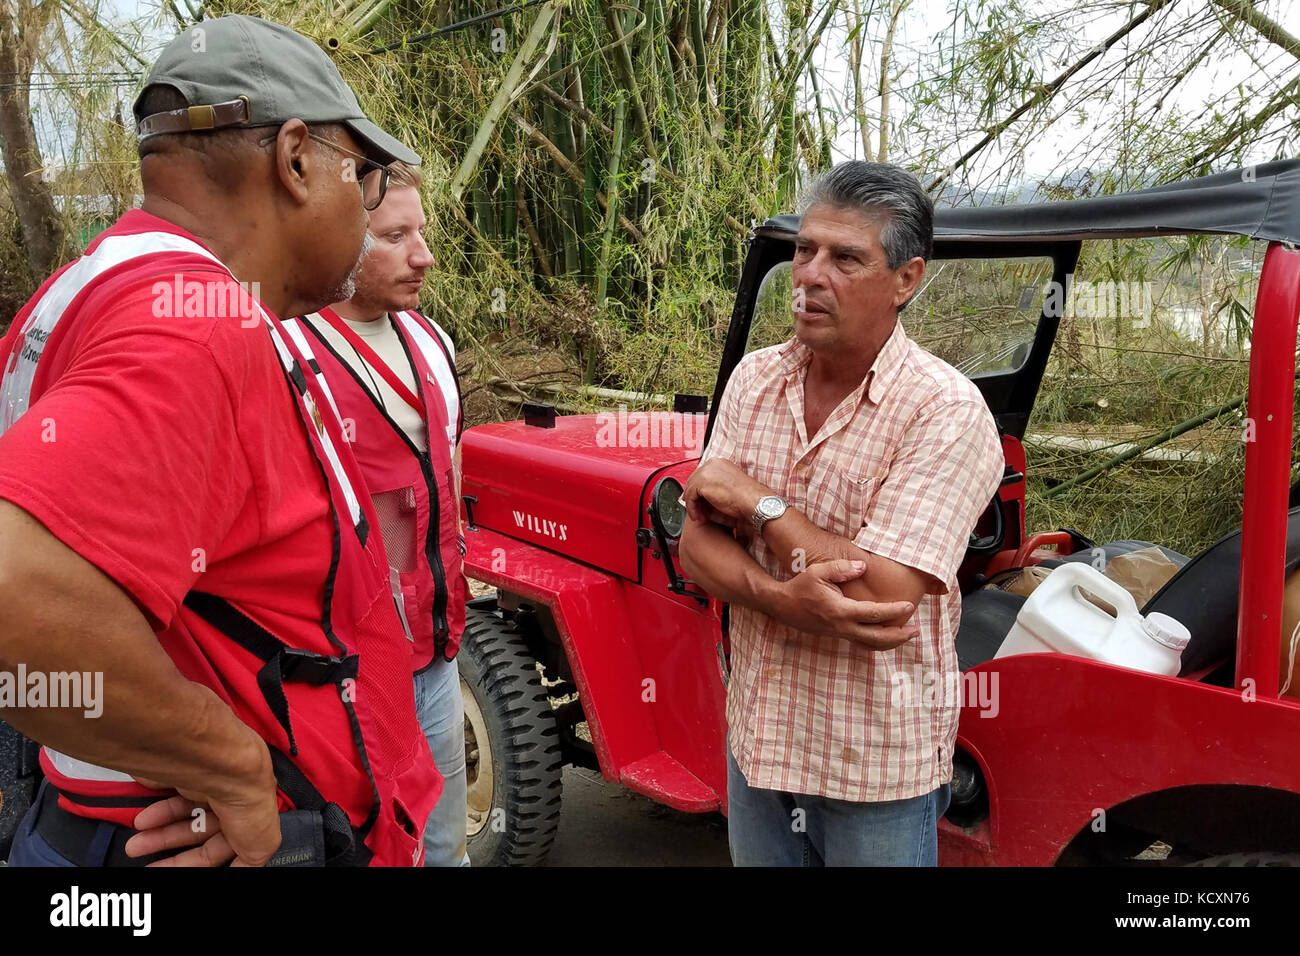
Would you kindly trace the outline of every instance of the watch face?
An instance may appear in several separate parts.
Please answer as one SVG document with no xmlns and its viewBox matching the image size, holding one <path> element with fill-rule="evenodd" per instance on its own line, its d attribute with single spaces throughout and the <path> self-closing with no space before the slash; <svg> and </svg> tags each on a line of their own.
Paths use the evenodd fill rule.
<svg viewBox="0 0 1300 956">
<path fill-rule="evenodd" d="M 784 513 L 785 507 L 785 503 L 781 498 L 774 496 L 763 496 L 758 503 L 758 509 L 763 516 L 769 519 L 777 517 Z"/>
</svg>

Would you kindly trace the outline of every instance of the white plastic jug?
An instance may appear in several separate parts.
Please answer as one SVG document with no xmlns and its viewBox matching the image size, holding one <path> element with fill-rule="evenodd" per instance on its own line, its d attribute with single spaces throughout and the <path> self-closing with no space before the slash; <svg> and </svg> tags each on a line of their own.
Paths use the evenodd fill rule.
<svg viewBox="0 0 1300 956">
<path fill-rule="evenodd" d="M 1155 611 L 1144 618 L 1130 593 L 1087 563 L 1066 562 L 1054 569 L 1021 606 L 1014 624 L 995 657 L 1000 658 L 1017 654 L 1055 652 L 1084 657 L 1115 665 L 1176 677 L 1181 667 L 1181 654 L 1191 637 L 1186 627 L 1175 619 Z M 1117 609 L 1116 617 L 1089 601 L 1079 590 L 1083 589 Z"/>
</svg>

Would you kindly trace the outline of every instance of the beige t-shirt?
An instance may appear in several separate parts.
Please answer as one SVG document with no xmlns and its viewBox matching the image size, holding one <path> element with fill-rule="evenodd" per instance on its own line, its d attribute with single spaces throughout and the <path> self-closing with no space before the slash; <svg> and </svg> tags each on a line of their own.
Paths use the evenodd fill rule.
<svg viewBox="0 0 1300 956">
<path fill-rule="evenodd" d="M 364 361 L 347 340 L 316 312 L 306 318 L 325 339 L 340 358 L 350 366 L 373 396 L 377 397 L 387 414 L 417 448 L 424 452 L 428 448 L 427 427 L 419 412 L 398 395 L 379 372 Z M 382 318 L 364 323 L 344 319 L 347 325 L 361 337 L 413 393 L 419 394 L 413 369 L 397 332 L 386 313 Z"/>
</svg>

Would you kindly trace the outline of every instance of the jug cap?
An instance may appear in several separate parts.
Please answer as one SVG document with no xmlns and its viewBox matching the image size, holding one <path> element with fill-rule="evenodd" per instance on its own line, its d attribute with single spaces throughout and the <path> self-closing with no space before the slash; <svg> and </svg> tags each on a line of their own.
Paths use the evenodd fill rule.
<svg viewBox="0 0 1300 956">
<path fill-rule="evenodd" d="M 1171 616 L 1158 612 L 1152 612 L 1144 617 L 1143 627 L 1148 636 L 1162 645 L 1179 652 L 1185 649 L 1190 640 L 1190 632 L 1183 624 Z"/>
</svg>

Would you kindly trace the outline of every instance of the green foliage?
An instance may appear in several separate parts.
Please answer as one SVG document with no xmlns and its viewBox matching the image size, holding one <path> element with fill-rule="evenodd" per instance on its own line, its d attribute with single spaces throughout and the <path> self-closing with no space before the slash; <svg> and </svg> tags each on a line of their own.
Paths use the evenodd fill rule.
<svg viewBox="0 0 1300 956">
<path fill-rule="evenodd" d="M 500 116 L 488 112 L 541 8 L 536 6 L 425 41 L 405 41 L 480 13 L 493 5 L 455 0 L 350 0 L 329 4 L 282 0 L 218 0 L 201 14 L 251 13 L 289 24 L 328 49 L 372 118 L 418 148 L 424 160 L 428 239 L 440 262 L 429 275 L 422 307 L 458 337 L 478 388 L 523 350 L 558 357 L 578 378 L 589 366 L 594 384 L 640 392 L 711 394 L 750 222 L 790 209 L 800 182 L 878 120 L 874 95 L 855 112 L 836 65 L 853 38 L 864 40 L 863 86 L 873 90 L 890 3 L 741 0 L 573 0 L 563 5 Z M 904 17 L 891 73 L 890 158 L 930 175 L 940 204 L 1012 198 L 1027 186 L 1053 200 L 1102 195 L 1294 151 L 1300 60 L 1211 4 L 1133 4 L 1127 0 L 961 0 L 912 4 Z M 1235 264 L 1259 251 L 1204 237 L 1151 243 L 1093 242 L 1076 274 L 1095 282 L 1150 282 L 1159 289 L 1150 326 L 1088 314 L 1064 317 L 1029 432 L 1139 440 L 1243 392 L 1255 273 Z M 1041 491 L 1097 462 L 1097 453 L 1031 446 L 1030 522 L 1036 529 L 1070 524 L 1098 539 L 1135 535 L 1194 551 L 1238 520 L 1242 452 L 1231 421 L 1219 421 L 1170 444 L 1206 456 L 1188 463 L 1135 459 L 1057 498 L 1042 500 Z M 45 38 L 47 69 L 69 73 L 38 96 L 44 115 L 68 118 L 49 166 L 60 166 L 62 194 L 106 198 L 109 220 L 130 206 L 139 190 L 133 140 L 120 115 L 134 91 L 122 78 L 143 69 L 147 22 L 114 22 L 95 7 L 78 7 L 77 27 Z M 952 264 L 904 315 L 910 335 L 970 374 L 1018 363 L 1034 321 L 1016 299 L 1029 280 L 974 263 Z M 0 197 L 0 324 L 41 279 L 26 273 L 10 207 Z M 1239 52 L 1254 66 L 1206 105 L 1179 103 L 1179 84 L 1219 69 Z M 752 345 L 772 344 L 789 335 L 789 287 L 778 282 Z M 153 25 L 187 27 L 200 8 L 163 4 Z M 1026 176 L 1026 158 L 1045 143 L 1060 148 L 1054 169 Z M 1119 43 L 1095 55 L 1096 44 L 1119 25 L 1153 13 Z M 604 252 L 607 174 L 619 170 L 608 250 Z M 97 218 L 70 206 L 72 234 L 89 235 Z M 614 156 L 615 103 L 626 102 L 625 142 Z M 501 401 L 478 406 L 481 417 L 512 415 L 516 406 Z M 463 193 L 451 188 L 468 156 L 472 161 Z M 1264 0 L 1256 9 L 1277 17 L 1281 0 Z M 487 133 L 481 156 L 469 155 L 479 133 Z"/>
</svg>

